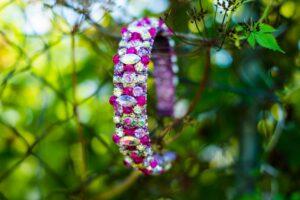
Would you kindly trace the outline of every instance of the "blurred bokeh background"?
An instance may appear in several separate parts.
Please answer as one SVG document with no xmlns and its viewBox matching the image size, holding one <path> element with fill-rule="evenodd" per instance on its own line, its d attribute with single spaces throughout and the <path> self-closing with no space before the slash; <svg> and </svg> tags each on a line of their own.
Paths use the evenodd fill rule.
<svg viewBox="0 0 300 200">
<path fill-rule="evenodd" d="M 205 29 L 222 23 L 222 15 L 216 5 L 219 1 L 205 0 L 201 2 L 211 15 L 205 17 L 205 27 L 202 22 L 197 28 L 188 13 L 192 8 L 199 9 L 199 1 L 176 0 L 119 0 L 115 1 L 101 0 L 43 0 L 0 0 L 0 199 L 27 200 L 54 199 L 204 199 L 279 199 L 300 200 L 300 36 L 300 2 L 296 0 L 256 0 L 245 3 L 237 9 L 232 17 L 231 24 L 246 23 L 258 20 L 267 6 L 271 4 L 270 10 L 264 21 L 276 28 L 274 34 L 285 54 L 259 47 L 252 48 L 247 44 L 231 37 L 226 39 L 221 49 L 213 46 L 209 51 L 211 64 L 206 72 L 207 48 L 199 43 L 188 44 L 181 39 L 175 37 L 178 60 L 177 87 L 175 117 L 179 118 L 184 116 L 198 91 L 198 85 L 207 79 L 199 99 L 191 112 L 164 137 L 163 147 L 175 151 L 178 157 L 171 170 L 162 176 L 146 177 L 123 166 L 122 157 L 111 139 L 114 129 L 112 107 L 107 103 L 112 91 L 112 81 L 113 65 L 110 58 L 116 53 L 120 28 L 136 18 L 147 16 L 168 17 L 167 22 L 172 29 L 186 38 L 199 35 L 199 29 L 205 33 Z M 151 95 L 149 107 L 149 123 L 154 137 L 172 123 L 172 119 L 161 119 L 156 116 L 153 78 L 149 79 L 149 88 Z"/>
</svg>

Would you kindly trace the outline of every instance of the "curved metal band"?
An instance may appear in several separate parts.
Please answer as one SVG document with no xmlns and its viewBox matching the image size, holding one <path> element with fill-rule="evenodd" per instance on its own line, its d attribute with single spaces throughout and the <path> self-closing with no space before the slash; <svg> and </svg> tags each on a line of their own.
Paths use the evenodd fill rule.
<svg viewBox="0 0 300 200">
<path fill-rule="evenodd" d="M 151 146 L 147 120 L 147 88 L 148 66 L 150 62 L 150 57 L 152 52 L 152 60 L 154 64 L 154 76 L 156 85 L 157 99 L 157 107 L 158 115 L 163 116 L 172 116 L 175 98 L 174 75 L 172 68 L 175 64 L 176 60 L 176 56 L 172 47 L 173 44 L 170 38 L 172 32 L 161 19 L 151 18 L 144 18 L 133 22 L 126 28 L 122 28 L 122 39 L 119 44 L 119 49 L 117 54 L 113 58 L 114 66 L 114 88 L 113 95 L 110 99 L 110 103 L 114 106 L 115 112 L 114 122 L 116 123 L 116 132 L 113 136 L 114 142 L 119 145 L 121 153 L 125 156 L 124 164 L 136 168 L 147 174 L 159 174 L 170 168 L 172 162 L 175 158 L 175 154 L 171 152 L 157 153 L 153 152 Z"/>
</svg>

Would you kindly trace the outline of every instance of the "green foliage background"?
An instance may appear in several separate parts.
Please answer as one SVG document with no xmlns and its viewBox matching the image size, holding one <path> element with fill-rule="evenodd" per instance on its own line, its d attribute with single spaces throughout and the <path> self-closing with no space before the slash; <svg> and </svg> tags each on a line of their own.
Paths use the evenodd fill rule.
<svg viewBox="0 0 300 200">
<path fill-rule="evenodd" d="M 279 46 L 269 37 L 267 42 L 260 37 L 256 40 L 263 48 L 254 44 L 253 39 L 245 38 L 259 33 L 242 30 L 243 35 L 232 35 L 226 38 L 223 47 L 232 57 L 233 62 L 226 66 L 219 64 L 216 56 L 217 46 L 211 49 L 211 63 L 208 74 L 204 71 L 207 47 L 196 41 L 193 45 L 186 44 L 179 38 L 175 38 L 179 69 L 178 78 L 177 97 L 179 112 L 183 113 L 193 99 L 204 76 L 208 79 L 200 98 L 193 110 L 184 120 L 168 132 L 165 141 L 172 140 L 165 148 L 176 151 L 178 158 L 169 172 L 163 175 L 154 177 L 146 177 L 123 166 L 122 157 L 110 138 L 115 128 L 112 120 L 113 110 L 107 101 L 112 92 L 112 77 L 113 67 L 111 58 L 116 51 L 119 38 L 116 38 L 122 25 L 115 22 L 108 12 L 99 23 L 84 19 L 77 25 L 71 24 L 63 16 L 56 13 L 43 1 L 1 0 L 0 8 L 0 199 L 28 200 L 41 199 L 181 199 L 300 199 L 300 113 L 300 34 L 300 2 L 296 0 L 260 1 L 249 2 L 238 8 L 235 15 L 241 19 L 248 17 L 248 21 L 257 21 L 270 4 L 270 9 L 263 22 L 277 29 L 267 33 L 278 40 Z M 215 34 L 216 30 L 209 29 L 207 35 L 203 34 L 205 30 L 202 21 L 198 22 L 200 33 L 188 12 L 193 7 L 200 9 L 197 1 L 170 1 L 168 23 L 176 32 L 204 37 Z M 51 13 L 51 30 L 43 34 L 27 34 L 22 30 L 26 23 L 25 9 L 38 2 L 43 4 L 44 13 Z M 149 82 L 151 96 L 149 108 L 149 123 L 155 137 L 172 123 L 172 119 L 160 119 L 155 115 L 154 88 L 152 77 Z M 211 1 L 202 1 L 203 5 L 211 12 L 214 6 Z M 212 17 L 206 17 L 204 21 L 211 25 Z M 238 27 L 237 22 L 233 20 L 229 26 Z M 144 15 L 155 15 L 147 10 Z M 280 54 L 280 47 L 285 52 Z"/>
</svg>

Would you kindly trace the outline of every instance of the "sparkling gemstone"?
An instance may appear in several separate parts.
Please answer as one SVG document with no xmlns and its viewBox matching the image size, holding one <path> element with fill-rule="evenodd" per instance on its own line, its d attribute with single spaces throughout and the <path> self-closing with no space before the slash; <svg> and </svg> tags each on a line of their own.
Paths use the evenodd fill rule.
<svg viewBox="0 0 300 200">
<path fill-rule="evenodd" d="M 123 40 L 122 39 L 119 43 L 120 48 L 121 47 L 125 47 L 127 44 L 127 42 Z"/>
<path fill-rule="evenodd" d="M 152 28 L 149 29 L 149 33 L 153 38 L 156 34 L 156 29 L 152 27 Z"/>
<path fill-rule="evenodd" d="M 116 83 L 120 83 L 122 79 L 120 78 L 122 77 L 116 76 L 113 77 L 113 82 Z"/>
<path fill-rule="evenodd" d="M 140 33 L 136 32 L 132 32 L 130 40 L 141 40 L 142 38 Z"/>
<path fill-rule="evenodd" d="M 142 72 L 144 69 L 144 65 L 140 62 L 138 62 L 135 66 L 136 71 L 138 72 Z"/>
<path fill-rule="evenodd" d="M 124 130 L 123 130 L 125 135 L 134 136 L 135 130 L 135 128 L 124 128 Z"/>
<path fill-rule="evenodd" d="M 150 54 L 150 50 L 149 49 L 144 47 L 140 47 L 138 50 L 138 54 L 139 56 L 148 55 Z"/>
<path fill-rule="evenodd" d="M 137 102 L 135 98 L 131 96 L 127 95 L 122 95 L 118 97 L 117 101 L 121 106 L 128 107 L 134 106 Z"/>
<path fill-rule="evenodd" d="M 163 156 L 164 161 L 166 162 L 170 162 L 176 159 L 176 154 L 173 152 L 166 152 Z"/>
<path fill-rule="evenodd" d="M 125 55 L 127 50 L 125 49 L 127 48 L 122 48 L 118 50 L 118 54 L 122 56 L 123 55 Z"/>
<path fill-rule="evenodd" d="M 121 63 L 119 63 L 114 66 L 115 71 L 119 73 L 123 71 L 123 64 Z"/>
<path fill-rule="evenodd" d="M 120 117 L 119 116 L 115 116 L 113 119 L 114 123 L 120 123 Z"/>
<path fill-rule="evenodd" d="M 127 41 L 126 46 L 127 48 L 132 47 L 138 48 L 139 47 L 143 45 L 143 43 L 139 40 L 136 40 L 128 42 Z"/>
<path fill-rule="evenodd" d="M 122 94 L 122 89 L 120 88 L 114 88 L 113 94 L 118 97 Z"/>
<path fill-rule="evenodd" d="M 120 58 L 120 61 L 125 64 L 134 64 L 140 61 L 141 58 L 137 55 L 135 54 L 124 54 L 126 55 L 122 55 Z"/>
<path fill-rule="evenodd" d="M 128 95 L 132 95 L 133 91 L 132 87 L 127 87 L 123 89 L 123 94 Z"/>
<path fill-rule="evenodd" d="M 112 59 L 114 64 L 117 64 L 118 63 L 120 58 L 118 54 L 114 55 Z"/>
<path fill-rule="evenodd" d="M 138 129 L 136 129 L 134 134 L 135 134 L 136 137 L 139 138 L 143 137 L 146 133 L 144 129 L 140 128 Z"/>
<path fill-rule="evenodd" d="M 150 166 L 153 168 L 155 168 L 158 164 L 157 160 L 153 159 L 155 160 L 153 160 L 150 162 Z"/>
<path fill-rule="evenodd" d="M 123 107 L 123 113 L 127 114 L 131 114 L 133 112 L 133 108 L 131 107 Z"/>
<path fill-rule="evenodd" d="M 144 83 L 146 80 L 146 76 L 144 75 L 139 75 L 136 77 L 136 81 L 141 82 L 139 83 Z"/>
<path fill-rule="evenodd" d="M 141 96 L 143 93 L 143 88 L 138 86 L 136 87 L 134 87 L 132 91 L 133 95 L 136 96 Z"/>
<path fill-rule="evenodd" d="M 121 34 L 123 34 L 127 32 L 128 31 L 126 27 L 122 27 L 121 30 Z"/>
<path fill-rule="evenodd" d="M 136 48 L 135 47 L 131 47 L 127 49 L 126 52 L 128 54 L 136 54 L 137 52 Z"/>
<path fill-rule="evenodd" d="M 146 125 L 146 119 L 144 118 L 140 118 L 138 122 L 138 125 L 142 127 Z"/>
<path fill-rule="evenodd" d="M 145 55 L 141 57 L 141 62 L 145 65 L 147 65 L 150 61 L 150 60 L 149 56 Z"/>
<path fill-rule="evenodd" d="M 133 109 L 134 113 L 139 114 L 143 113 L 142 112 L 142 107 L 138 106 L 135 106 Z"/>
<path fill-rule="evenodd" d="M 130 64 L 129 65 L 125 65 L 124 67 L 124 71 L 129 72 L 134 72 L 135 70 L 135 69 L 134 65 Z"/>
<path fill-rule="evenodd" d="M 137 148 L 140 152 L 141 151 L 145 150 L 145 146 L 141 145 L 138 145 Z"/>
<path fill-rule="evenodd" d="M 111 96 L 109 100 L 109 103 L 112 105 L 114 105 L 116 102 L 117 97 L 115 96 Z"/>
<path fill-rule="evenodd" d="M 133 120 L 134 119 L 128 117 L 124 119 L 124 123 L 129 126 L 130 125 L 132 124 Z"/>
<path fill-rule="evenodd" d="M 146 153 L 146 154 L 150 156 L 151 154 L 152 156 L 153 152 L 151 148 L 149 146 L 148 149 L 147 147 L 145 151 Z"/>
<path fill-rule="evenodd" d="M 140 143 L 138 139 L 132 136 L 125 136 L 121 138 L 120 141 L 120 145 L 125 146 L 136 146 Z"/>
<path fill-rule="evenodd" d="M 145 135 L 141 138 L 140 137 L 140 142 L 144 145 L 145 145 L 149 146 L 150 144 L 150 140 L 149 136 Z"/>
<path fill-rule="evenodd" d="M 116 128 L 116 133 L 119 137 L 123 137 L 124 135 L 123 129 L 121 128 Z"/>
<path fill-rule="evenodd" d="M 144 96 L 141 96 L 137 97 L 137 104 L 141 106 L 145 105 L 146 103 L 146 97 Z"/>
<path fill-rule="evenodd" d="M 144 41 L 142 45 L 144 46 L 142 47 L 150 48 L 151 46 L 150 42 L 148 41 Z"/>
<path fill-rule="evenodd" d="M 138 164 L 143 162 L 143 158 L 139 156 L 136 152 L 131 152 L 130 156 L 135 163 Z"/>
<path fill-rule="evenodd" d="M 117 134 L 113 134 L 112 138 L 115 143 L 118 144 L 120 142 L 120 138 Z"/>
<path fill-rule="evenodd" d="M 123 75 L 122 79 L 124 83 L 129 84 L 134 82 L 135 80 L 136 74 L 134 73 L 129 72 L 125 72 Z"/>
</svg>

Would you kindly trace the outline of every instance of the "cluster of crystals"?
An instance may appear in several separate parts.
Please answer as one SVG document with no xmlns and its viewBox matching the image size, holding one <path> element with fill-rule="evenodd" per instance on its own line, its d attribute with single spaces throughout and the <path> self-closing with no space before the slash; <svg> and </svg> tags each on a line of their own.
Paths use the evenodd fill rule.
<svg viewBox="0 0 300 200">
<path fill-rule="evenodd" d="M 163 20 L 154 18 L 144 18 L 130 24 L 127 28 L 122 28 L 121 32 L 122 36 L 122 40 L 120 41 L 118 53 L 112 58 L 115 65 L 114 70 L 114 85 L 113 96 L 110 97 L 110 104 L 114 106 L 115 112 L 114 121 L 116 124 L 116 131 L 113 135 L 113 141 L 119 145 L 121 153 L 125 156 L 124 163 L 127 166 L 131 166 L 140 170 L 145 174 L 159 174 L 169 169 L 171 165 L 171 161 L 175 159 L 175 155 L 171 152 L 167 152 L 162 155 L 157 153 L 153 153 L 151 146 L 147 121 L 147 112 L 146 108 L 147 98 L 147 68 L 150 61 L 150 56 L 155 37 L 158 33 L 166 37 L 172 36 L 172 31 L 166 26 Z"/>
</svg>

